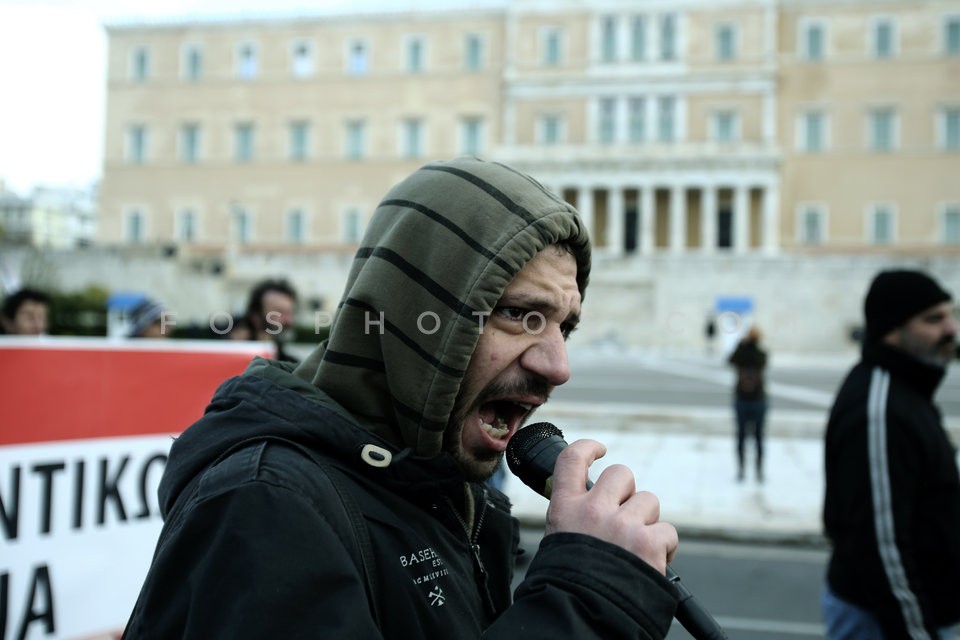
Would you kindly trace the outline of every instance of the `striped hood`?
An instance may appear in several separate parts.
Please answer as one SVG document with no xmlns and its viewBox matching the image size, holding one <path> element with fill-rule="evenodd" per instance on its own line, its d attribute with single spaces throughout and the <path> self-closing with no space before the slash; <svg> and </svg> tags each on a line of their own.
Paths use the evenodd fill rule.
<svg viewBox="0 0 960 640">
<path fill-rule="evenodd" d="M 577 257 L 580 295 L 584 295 L 590 268 L 590 247 L 587 233 L 576 210 L 529 177 L 504 165 L 470 158 L 427 164 L 394 187 L 379 204 L 356 255 L 329 337 L 296 369 L 296 374 L 316 385 L 354 415 L 360 423 L 400 449 L 412 449 L 415 456 L 433 456 L 441 451 L 443 434 L 478 337 L 481 314 L 492 311 L 506 286 L 531 258 L 548 245 L 567 241 Z"/>
</svg>

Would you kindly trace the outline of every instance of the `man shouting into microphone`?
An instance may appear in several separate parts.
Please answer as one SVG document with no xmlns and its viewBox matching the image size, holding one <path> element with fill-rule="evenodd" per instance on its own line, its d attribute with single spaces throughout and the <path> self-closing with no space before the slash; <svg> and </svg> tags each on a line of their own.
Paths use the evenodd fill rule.
<svg viewBox="0 0 960 640">
<path fill-rule="evenodd" d="M 590 464 L 606 452 L 600 442 L 577 441 L 563 451 L 556 464 L 546 536 L 515 595 L 509 592 L 520 533 L 506 496 L 484 484 L 500 462 L 509 441 L 528 418 L 570 374 L 565 342 L 577 325 L 590 268 L 590 243 L 578 213 L 530 178 L 504 165 L 463 158 L 422 167 L 392 189 L 378 207 L 355 259 L 329 338 L 299 365 L 257 359 L 244 374 L 223 383 L 203 416 L 173 444 L 159 494 L 165 522 L 151 567 L 126 630 L 127 638 L 526 638 L 664 638 L 677 606 L 677 589 L 663 576 L 678 544 L 675 528 L 659 521 L 659 504 L 652 494 L 636 491 L 632 473 L 622 465 L 606 468 L 588 493 L 585 484 Z"/>
</svg>

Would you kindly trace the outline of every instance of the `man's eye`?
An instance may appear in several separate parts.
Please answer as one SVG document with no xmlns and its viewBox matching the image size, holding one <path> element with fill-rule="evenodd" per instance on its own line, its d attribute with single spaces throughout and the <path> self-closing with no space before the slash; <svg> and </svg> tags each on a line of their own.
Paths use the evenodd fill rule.
<svg viewBox="0 0 960 640">
<path fill-rule="evenodd" d="M 565 340 L 569 338 L 572 333 L 577 330 L 577 325 L 572 323 L 563 323 L 561 326 L 561 331 L 563 336 Z"/>
<path fill-rule="evenodd" d="M 499 307 L 495 310 L 497 314 L 512 320 L 520 320 L 523 318 L 525 311 L 516 307 Z"/>
</svg>

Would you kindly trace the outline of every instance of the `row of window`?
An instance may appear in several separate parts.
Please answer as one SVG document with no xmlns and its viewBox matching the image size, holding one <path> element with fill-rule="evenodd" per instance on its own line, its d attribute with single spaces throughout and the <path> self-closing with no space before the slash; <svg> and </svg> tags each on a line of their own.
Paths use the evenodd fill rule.
<svg viewBox="0 0 960 640">
<path fill-rule="evenodd" d="M 623 142 L 640 143 L 651 141 L 669 143 L 685 137 L 681 126 L 684 120 L 684 104 L 674 96 L 655 97 L 601 98 L 597 104 L 595 139 L 602 144 Z M 899 115 L 895 108 L 870 108 L 865 119 L 866 146 L 869 150 L 880 152 L 894 151 L 899 148 L 902 135 Z M 830 118 L 824 109 L 809 109 L 796 115 L 795 148 L 804 153 L 819 153 L 830 149 Z M 423 118 L 409 118 L 401 121 L 398 134 L 398 149 L 401 157 L 420 158 L 426 154 L 427 126 Z M 947 151 L 960 151 L 960 107 L 945 107 L 935 114 L 936 147 Z M 740 141 L 742 135 L 740 114 L 734 109 L 717 109 L 710 115 L 709 134 L 711 140 L 728 143 Z M 463 117 L 459 123 L 458 153 L 484 155 L 485 121 L 479 117 Z M 561 113 L 544 113 L 537 118 L 535 135 L 537 144 L 552 145 L 567 143 L 566 117 Z M 298 120 L 287 124 L 287 158 L 293 161 L 307 160 L 311 155 L 311 122 Z M 367 158 L 368 124 L 365 120 L 350 120 L 343 125 L 343 156 L 349 159 Z M 178 155 L 181 161 L 188 163 L 198 162 L 202 156 L 202 126 L 195 123 L 185 123 L 179 128 Z M 256 154 L 256 127 L 253 123 L 243 122 L 233 125 L 233 159 L 238 162 L 251 162 Z M 128 127 L 125 157 L 129 163 L 139 164 L 149 160 L 149 128 L 140 124 Z"/>
<path fill-rule="evenodd" d="M 283 216 L 283 241 L 290 244 L 305 244 L 309 239 L 309 215 L 302 208 L 292 208 Z M 177 211 L 174 218 L 174 239 L 179 242 L 193 243 L 201 240 L 200 228 L 201 222 L 200 214 L 196 210 L 189 208 L 184 208 Z M 148 214 L 138 208 L 130 208 L 123 213 L 123 234 L 126 242 L 136 244 L 148 241 Z M 242 207 L 236 206 L 230 211 L 229 231 L 232 240 L 238 244 L 249 244 L 254 240 L 253 227 L 254 217 L 252 212 Z M 344 210 L 340 217 L 340 227 L 339 240 L 347 244 L 358 244 L 364 231 L 364 217 L 360 210 L 354 207 Z"/>
<path fill-rule="evenodd" d="M 895 205 L 888 203 L 877 203 L 869 206 L 866 213 L 865 238 L 868 244 L 882 246 L 895 244 L 898 239 L 898 211 Z M 827 243 L 828 211 L 826 205 L 818 203 L 803 203 L 798 208 L 797 225 L 796 230 L 798 242 L 804 245 L 821 245 Z M 960 202 L 943 206 L 940 221 L 940 240 L 944 245 L 960 245 Z"/>
<path fill-rule="evenodd" d="M 598 58 L 601 63 L 660 61 L 674 61 L 680 56 L 680 21 L 675 13 L 657 15 L 604 15 L 599 19 Z M 824 18 L 804 18 L 799 22 L 797 52 L 800 59 L 811 61 L 824 60 L 828 55 L 828 21 Z M 877 16 L 871 19 L 868 43 L 871 56 L 878 59 L 892 58 L 898 54 L 900 35 L 897 20 L 890 16 Z M 561 66 L 566 60 L 566 28 L 550 25 L 539 28 L 538 43 L 541 64 L 548 67 Z M 740 26 L 734 21 L 724 21 L 714 25 L 713 38 L 714 58 L 719 61 L 734 61 L 740 56 Z M 316 73 L 315 42 L 308 38 L 299 38 L 289 44 L 289 70 L 294 77 L 310 77 Z M 256 78 L 260 72 L 260 46 L 255 41 L 241 41 L 234 48 L 234 75 L 244 79 Z M 427 69 L 427 37 L 419 34 L 406 35 L 402 44 L 403 68 L 409 73 L 421 73 Z M 462 48 L 462 68 L 468 72 L 484 69 L 487 48 L 486 35 L 479 33 L 469 33 L 464 36 Z M 346 43 L 346 72 L 353 75 L 363 75 L 369 72 L 371 45 L 367 38 L 357 36 Z M 181 77 L 194 82 L 204 77 L 204 48 L 192 42 L 183 47 L 181 57 Z M 151 51 L 146 45 L 132 49 L 129 71 L 131 79 L 142 83 L 151 77 Z M 943 27 L 943 52 L 948 55 L 960 55 L 960 16 L 946 16 Z"/>
<path fill-rule="evenodd" d="M 486 125 L 482 117 L 462 117 L 458 125 L 458 154 L 483 155 L 485 151 Z M 411 118 L 401 121 L 398 144 L 401 156 L 408 158 L 421 158 L 425 155 L 426 126 L 423 120 L 418 118 Z M 343 126 L 343 156 L 348 159 L 364 159 L 368 154 L 369 124 L 363 120 L 349 120 Z M 307 160 L 311 155 L 311 123 L 304 121 L 292 121 L 287 126 L 287 158 L 293 161 Z M 256 155 L 256 127 L 252 123 L 244 122 L 233 125 L 233 159 L 238 162 L 252 162 Z M 188 163 L 198 162 L 202 155 L 202 129 L 199 124 L 188 123 L 180 126 L 178 145 L 178 155 L 181 161 Z M 143 164 L 149 160 L 149 127 L 140 124 L 128 127 L 126 135 L 125 156 L 128 163 Z"/>
<path fill-rule="evenodd" d="M 800 59 L 810 61 L 825 60 L 829 54 L 829 22 L 827 18 L 813 17 L 806 17 L 799 20 L 798 31 L 797 54 Z M 891 16 L 873 16 L 870 21 L 867 44 L 869 54 L 876 59 L 886 59 L 896 57 L 900 50 L 900 32 L 897 20 Z M 960 15 L 949 15 L 944 17 L 942 29 L 942 44 L 940 48 L 945 55 L 954 56 L 960 55 Z"/>
<path fill-rule="evenodd" d="M 865 134 L 867 148 L 872 151 L 883 152 L 894 151 L 901 147 L 902 128 L 899 115 L 896 109 L 891 107 L 879 107 L 869 109 L 865 118 Z M 795 148 L 799 151 L 809 153 L 818 153 L 830 149 L 831 134 L 830 117 L 824 109 L 809 109 L 801 112 L 796 118 L 795 135 Z M 934 115 L 935 146 L 941 150 L 952 151 L 960 151 L 960 107 L 943 107 L 938 109 Z"/>
</svg>

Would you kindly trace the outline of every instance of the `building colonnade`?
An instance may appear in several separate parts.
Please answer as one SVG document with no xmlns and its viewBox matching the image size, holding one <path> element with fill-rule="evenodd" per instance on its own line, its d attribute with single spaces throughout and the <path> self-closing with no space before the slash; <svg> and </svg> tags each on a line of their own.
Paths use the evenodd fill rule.
<svg viewBox="0 0 960 640">
<path fill-rule="evenodd" d="M 779 249 L 779 191 L 775 181 L 742 182 L 665 181 L 628 184 L 617 181 L 582 182 L 572 185 L 566 180 L 557 180 L 547 185 L 580 211 L 598 254 L 615 257 L 633 254 L 647 255 L 660 251 L 672 253 L 729 251 L 735 253 L 758 252 L 773 254 Z"/>
</svg>

